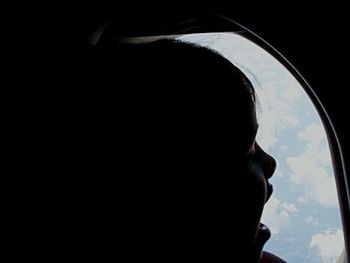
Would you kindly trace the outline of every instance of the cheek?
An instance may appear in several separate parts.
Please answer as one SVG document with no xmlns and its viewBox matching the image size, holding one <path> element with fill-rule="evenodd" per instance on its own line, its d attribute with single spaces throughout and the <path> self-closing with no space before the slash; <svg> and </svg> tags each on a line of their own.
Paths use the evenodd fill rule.
<svg viewBox="0 0 350 263">
<path fill-rule="evenodd" d="M 252 233 L 251 234 L 252 239 L 254 240 L 258 229 L 265 202 L 267 194 L 266 182 L 263 175 L 262 171 L 259 171 L 259 169 L 250 169 L 245 175 L 245 184 L 244 182 L 245 187 L 243 191 L 242 200 L 244 200 L 244 209 L 243 207 L 244 215 L 244 221 L 246 219 L 247 229 L 251 229 Z"/>
<path fill-rule="evenodd" d="M 262 207 L 265 203 L 267 194 L 267 185 L 265 177 L 262 169 L 259 165 L 253 164 L 252 164 L 250 168 L 249 167 L 246 175 L 247 185 L 249 185 L 250 198 L 254 200 L 255 202 L 263 204 L 262 205 Z"/>
<path fill-rule="evenodd" d="M 247 198 L 247 203 L 249 203 L 251 208 L 254 208 L 251 213 L 255 215 L 253 217 L 260 218 L 266 199 L 267 193 L 267 189 L 265 180 L 260 178 L 261 177 L 252 177 L 254 178 L 250 178 L 248 183 L 247 184 L 246 194 Z"/>
<path fill-rule="evenodd" d="M 243 240 L 242 244 L 246 244 L 247 248 L 255 244 L 257 238 L 259 226 L 264 205 L 266 196 L 266 192 L 264 182 L 257 177 L 250 177 L 240 188 L 241 193 L 233 207 L 237 207 L 237 202 L 239 209 L 240 213 L 235 218 L 239 227 L 235 228 L 242 232 L 240 235 L 242 240 Z"/>
</svg>

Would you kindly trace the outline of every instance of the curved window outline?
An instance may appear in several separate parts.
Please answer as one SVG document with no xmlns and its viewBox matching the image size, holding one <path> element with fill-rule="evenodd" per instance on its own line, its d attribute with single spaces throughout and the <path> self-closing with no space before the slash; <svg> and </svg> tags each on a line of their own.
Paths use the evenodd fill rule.
<svg viewBox="0 0 350 263">
<path fill-rule="evenodd" d="M 228 32 L 238 34 L 262 48 L 271 55 L 287 69 L 300 84 L 310 99 L 319 115 L 326 132 L 332 160 L 334 175 L 336 183 L 338 200 L 340 209 L 343 230 L 345 242 L 345 249 L 344 262 L 350 262 L 350 183 L 348 180 L 345 162 L 342 152 L 342 148 L 333 124 L 325 108 L 315 92 L 299 71 L 274 47 L 258 35 L 238 22 L 219 14 L 205 11 L 202 17 L 198 18 L 199 22 L 202 18 L 205 22 L 201 26 L 192 28 L 183 34 L 200 33 L 219 33 Z"/>
<path fill-rule="evenodd" d="M 322 118 L 319 113 L 314 103 L 306 92 L 300 81 L 296 79 L 294 75 L 286 68 L 284 64 L 283 64 L 270 53 L 254 42 L 247 38 L 235 32 L 211 32 L 209 33 L 196 33 L 186 34 L 178 38 L 181 40 L 192 42 L 201 46 L 203 46 L 211 48 L 216 51 L 217 51 L 223 55 L 247 74 L 249 78 L 253 78 L 250 80 L 253 81 L 254 86 L 255 85 L 259 85 L 256 87 L 260 90 L 264 90 L 264 86 L 266 86 L 267 88 L 267 83 L 262 84 L 259 80 L 263 75 L 257 74 L 259 75 L 255 75 L 255 69 L 254 62 L 250 63 L 250 61 L 248 64 L 249 58 L 247 62 L 243 62 L 242 57 L 244 57 L 245 52 L 247 51 L 248 57 L 252 54 L 254 54 L 253 56 L 257 56 L 259 58 L 264 59 L 262 58 L 268 55 L 272 59 L 273 59 L 279 64 L 278 67 L 280 67 L 285 69 L 283 70 L 289 73 L 290 77 L 294 78 L 294 81 L 298 83 L 296 88 L 304 91 L 302 94 L 308 102 L 308 107 L 314 108 L 313 109 L 315 116 L 318 116 L 318 121 L 320 124 L 322 128 L 325 140 L 329 141 L 326 132 L 326 127 L 324 126 Z M 334 196 L 338 201 L 337 209 L 340 213 L 340 208 L 338 194 L 336 189 L 336 185 L 335 181 L 333 181 L 334 183 L 333 187 L 335 195 Z M 237 42 L 238 53 L 235 56 L 233 52 L 231 55 L 229 50 L 230 49 L 230 45 L 233 44 L 234 48 L 235 47 Z M 239 40 L 239 38 L 245 39 L 245 41 L 250 42 L 252 46 L 257 46 L 254 48 L 249 48 L 241 50 L 240 46 L 244 47 L 248 44 L 247 48 L 249 46 L 248 42 L 246 45 L 243 40 Z M 336 262 L 343 262 L 343 256 L 344 250 L 343 248 L 343 252 L 339 251 L 338 258 Z M 318 234 L 312 236 L 312 243 L 310 243 L 310 247 L 314 240 L 314 236 L 317 244 L 317 239 L 321 240 L 322 236 L 322 235 Z M 260 51 L 256 54 L 255 55 L 254 49 L 261 49 L 267 55 L 259 55 Z M 230 39 L 229 35 L 232 34 L 238 36 L 237 41 L 236 43 L 235 37 L 230 40 Z M 323 233 L 329 237 L 329 235 L 331 232 L 329 229 Z M 331 153 L 330 145 L 329 144 L 326 148 L 329 154 Z M 334 168 L 334 164 L 330 164 L 330 166 L 334 173 L 335 174 Z M 275 73 L 274 67 L 277 67 L 277 65 L 273 66 L 268 69 L 274 71 Z M 288 205 L 290 204 L 284 202 L 287 201 L 282 199 L 283 201 L 282 205 Z M 340 242 L 333 239 L 332 243 L 336 244 Z M 272 252 L 274 252 L 274 245 L 268 248 L 268 250 L 272 248 Z M 330 161 L 334 159 L 330 156 L 329 157 L 329 161 L 333 163 L 334 162 Z M 276 153 L 272 153 L 272 156 L 277 157 Z M 340 222 L 340 217 L 338 213 L 337 217 Z M 340 247 L 344 248 L 344 242 Z M 262 95 L 264 94 L 258 94 L 258 98 Z M 226 44 L 224 39 L 228 39 Z M 279 254 L 279 252 L 277 252 L 277 254 L 283 256 L 283 254 Z M 269 59 L 266 63 L 270 64 Z M 342 232 L 341 235 L 344 239 L 344 236 Z M 270 221 L 270 226 L 273 226 L 271 222 Z M 306 255 L 304 254 L 300 254 L 305 257 Z M 328 254 L 324 254 L 326 258 Z M 276 201 L 280 201 L 277 198 Z M 272 63 L 273 61 L 270 63 L 274 64 L 276 63 Z M 232 41 L 232 43 L 231 44 L 230 41 Z M 269 222 L 267 222 L 268 224 L 269 226 Z M 253 49 L 250 51 L 248 50 Z M 286 235 L 290 235 L 290 232 L 289 234 Z M 267 150 L 267 148 L 264 149 Z M 227 47 L 229 48 L 224 48 Z M 278 70 L 277 68 L 275 69 Z M 321 201 L 316 201 L 319 202 Z M 334 235 L 333 238 L 335 237 Z"/>
<path fill-rule="evenodd" d="M 130 28 L 131 33 L 121 32 L 119 36 L 127 38 L 134 36 L 143 38 L 149 36 L 156 36 L 175 35 L 181 35 L 195 33 L 208 33 L 213 32 L 217 33 L 224 32 L 228 32 L 237 34 L 251 41 L 263 49 L 271 55 L 285 67 L 294 77 L 300 84 L 312 102 L 319 115 L 325 129 L 327 135 L 332 161 L 337 190 L 337 194 L 340 208 L 344 235 L 346 252 L 350 251 L 350 182 L 348 181 L 346 168 L 341 146 L 334 126 L 325 108 L 311 87 L 305 79 L 293 65 L 279 52 L 275 48 L 262 38 L 247 28 L 235 21 L 219 14 L 204 11 L 204 13 L 200 14 L 195 18 L 187 21 L 178 25 L 174 24 L 159 27 L 147 25 L 150 29 L 140 28 Z M 107 27 L 105 25 L 99 29 L 97 38 L 92 41 L 91 45 L 94 46 L 101 41 L 101 36 Z M 347 256 L 349 261 L 350 253 Z"/>
<path fill-rule="evenodd" d="M 349 240 L 350 234 L 350 191 L 348 188 L 349 183 L 347 180 L 345 165 L 340 143 L 335 129 L 330 118 L 318 97 L 306 80 L 292 64 L 279 52 L 271 45 L 263 39 L 248 29 L 236 22 L 225 17 L 221 18 L 228 20 L 244 29 L 246 31 L 236 33 L 251 41 L 262 48 L 277 60 L 294 76 L 309 97 L 319 115 L 325 129 L 330 149 L 333 167 L 337 190 L 338 198 L 342 221 L 345 245 L 345 252 L 350 251 L 350 244 Z M 348 258 L 350 255 L 346 255 Z"/>
</svg>

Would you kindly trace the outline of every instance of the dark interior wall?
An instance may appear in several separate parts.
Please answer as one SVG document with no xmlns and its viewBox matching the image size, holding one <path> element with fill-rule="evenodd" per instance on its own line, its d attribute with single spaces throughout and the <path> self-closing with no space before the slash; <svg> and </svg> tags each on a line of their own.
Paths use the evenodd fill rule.
<svg viewBox="0 0 350 263">
<path fill-rule="evenodd" d="M 348 98 L 347 94 L 349 79 L 347 71 L 348 65 L 349 49 L 346 23 L 345 4 L 339 5 L 335 3 L 329 4 L 318 3 L 310 6 L 293 1 L 272 5 L 250 3 L 241 3 L 237 1 L 228 1 L 229 3 L 222 5 L 203 6 L 202 9 L 210 10 L 224 15 L 240 23 L 263 38 L 285 56 L 305 78 L 317 95 L 328 113 L 338 135 L 344 158 L 347 172 L 349 171 L 350 141 L 349 137 L 350 133 L 348 111 Z M 67 68 L 78 61 L 86 48 L 87 39 L 96 28 L 113 17 L 117 17 L 121 25 L 126 27 L 132 23 L 141 21 L 145 22 L 162 21 L 166 23 L 192 15 L 199 7 L 184 5 L 161 5 L 108 6 L 100 4 L 83 4 L 79 6 L 59 8 L 58 16 L 55 8 L 51 9 L 55 16 L 51 16 L 49 10 L 45 15 L 51 21 L 53 26 L 43 26 L 44 33 L 48 32 L 53 37 L 49 40 L 54 43 L 56 55 L 62 53 L 63 57 L 57 56 L 59 60 L 65 60 Z M 64 81 L 64 73 L 62 73 L 59 82 Z M 46 19 L 38 23 L 45 23 Z"/>
</svg>

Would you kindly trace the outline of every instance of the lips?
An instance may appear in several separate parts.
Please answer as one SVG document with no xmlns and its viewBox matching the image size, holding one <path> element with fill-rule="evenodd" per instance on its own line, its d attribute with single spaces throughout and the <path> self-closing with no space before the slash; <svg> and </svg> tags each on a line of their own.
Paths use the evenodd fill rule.
<svg viewBox="0 0 350 263">
<path fill-rule="evenodd" d="M 269 200 L 273 192 L 273 185 L 269 183 L 267 183 L 267 191 L 266 202 L 265 203 Z"/>
<path fill-rule="evenodd" d="M 254 245 L 253 250 L 254 258 L 256 257 L 255 261 L 248 261 L 251 262 L 258 262 L 258 260 L 257 259 L 261 257 L 263 249 L 263 248 L 265 244 L 271 236 L 271 233 L 268 227 L 265 225 L 261 223 L 260 222 L 258 229 L 257 236 Z"/>
<path fill-rule="evenodd" d="M 258 238 L 260 242 L 264 244 L 271 236 L 271 232 L 269 228 L 265 225 L 261 223 L 259 224 L 259 228 L 258 232 L 259 230 Z"/>
<path fill-rule="evenodd" d="M 271 236 L 271 232 L 270 230 L 265 224 L 261 223 L 260 223 L 258 228 L 257 235 L 255 242 L 254 251 L 255 249 L 255 254 L 259 256 L 258 257 L 261 257 L 264 245 L 269 240 Z M 269 200 L 272 195 L 273 191 L 273 185 L 268 182 L 267 181 L 266 190 L 266 201 L 265 203 Z"/>
</svg>

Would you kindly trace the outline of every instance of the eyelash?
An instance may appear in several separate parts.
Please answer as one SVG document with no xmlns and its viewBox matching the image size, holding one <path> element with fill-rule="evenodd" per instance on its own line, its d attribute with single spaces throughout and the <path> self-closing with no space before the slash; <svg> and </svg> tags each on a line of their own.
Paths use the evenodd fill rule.
<svg viewBox="0 0 350 263">
<path fill-rule="evenodd" d="M 247 156 L 247 162 L 254 160 L 255 160 L 256 156 L 257 158 L 257 153 L 255 149 Z"/>
<path fill-rule="evenodd" d="M 249 160 L 254 160 L 259 157 L 260 153 L 259 146 L 258 147 L 256 142 L 254 145 L 254 146 L 253 150 L 251 154 L 249 154 L 248 159 Z"/>
<path fill-rule="evenodd" d="M 253 149 L 251 153 L 249 154 L 249 158 L 254 158 L 252 157 L 256 156 L 257 151 L 256 148 L 256 142 L 253 147 Z"/>
</svg>

